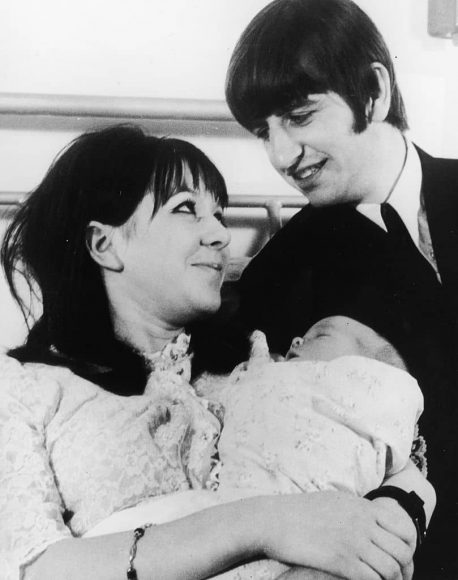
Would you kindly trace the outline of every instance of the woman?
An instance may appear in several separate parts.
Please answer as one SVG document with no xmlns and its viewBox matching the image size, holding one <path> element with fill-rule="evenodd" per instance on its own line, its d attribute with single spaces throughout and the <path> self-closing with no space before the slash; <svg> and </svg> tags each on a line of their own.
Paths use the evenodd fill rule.
<svg viewBox="0 0 458 580">
<path fill-rule="evenodd" d="M 351 579 L 410 578 L 416 533 L 410 517 L 392 499 L 380 498 L 372 502 L 336 492 L 251 498 L 213 507 L 179 520 L 141 530 L 81 539 L 85 532 L 108 515 L 148 497 L 208 486 L 214 449 L 219 430 L 216 409 L 194 395 L 188 383 L 190 362 L 183 330 L 192 330 L 191 346 L 197 369 L 224 372 L 245 356 L 244 341 L 237 342 L 238 331 L 223 333 L 195 323 L 220 307 L 220 291 L 228 256 L 229 234 L 221 219 L 227 196 L 223 178 L 203 153 L 184 141 L 151 137 L 132 127 L 116 127 L 80 136 L 61 154 L 40 185 L 23 204 L 7 232 L 2 251 L 3 264 L 14 295 L 28 315 L 27 302 L 19 293 L 17 275 L 22 273 L 35 293 L 38 286 L 43 312 L 31 328 L 26 344 L 2 359 L 0 367 L 2 476 L 0 547 L 6 578 L 136 578 L 205 578 L 248 560 L 266 557 L 303 567 L 294 572 L 307 579 L 308 567 Z M 406 485 L 401 472 L 395 485 Z"/>
</svg>

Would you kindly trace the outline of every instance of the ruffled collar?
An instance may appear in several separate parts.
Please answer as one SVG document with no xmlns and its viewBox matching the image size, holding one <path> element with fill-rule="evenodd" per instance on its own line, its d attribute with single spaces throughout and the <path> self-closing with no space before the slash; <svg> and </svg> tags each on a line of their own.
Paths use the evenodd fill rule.
<svg viewBox="0 0 458 580">
<path fill-rule="evenodd" d="M 160 352 L 152 353 L 141 353 L 148 370 L 151 375 L 160 374 L 164 372 L 179 375 L 184 380 L 189 382 L 191 377 L 191 365 L 192 355 L 190 352 L 190 335 L 182 332 L 165 345 Z"/>
</svg>

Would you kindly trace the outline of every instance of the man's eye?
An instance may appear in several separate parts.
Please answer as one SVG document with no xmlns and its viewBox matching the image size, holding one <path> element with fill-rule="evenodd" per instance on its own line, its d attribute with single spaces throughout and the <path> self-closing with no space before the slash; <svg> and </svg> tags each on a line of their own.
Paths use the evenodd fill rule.
<svg viewBox="0 0 458 580">
<path fill-rule="evenodd" d="M 268 140 L 269 136 L 269 131 L 267 126 L 260 126 L 262 127 L 257 127 L 252 130 L 253 135 L 258 139 L 265 140 L 263 141 Z"/>
<path fill-rule="evenodd" d="M 195 210 L 195 202 L 191 200 L 187 200 L 174 208 L 173 213 L 182 213 L 191 214 L 195 215 L 196 211 Z"/>
<path fill-rule="evenodd" d="M 310 122 L 312 116 L 312 112 L 305 112 L 301 113 L 293 113 L 288 116 L 288 119 L 291 124 L 297 126 L 301 126 L 305 125 L 309 122 Z"/>
</svg>

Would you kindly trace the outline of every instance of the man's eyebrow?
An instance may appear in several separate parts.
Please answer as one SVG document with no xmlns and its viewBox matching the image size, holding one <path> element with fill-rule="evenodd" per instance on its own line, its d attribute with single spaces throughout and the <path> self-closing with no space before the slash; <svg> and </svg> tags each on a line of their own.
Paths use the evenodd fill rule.
<svg viewBox="0 0 458 580">
<path fill-rule="evenodd" d="M 250 130 L 253 131 L 265 127 L 267 123 L 267 118 L 273 115 L 279 117 L 283 117 L 289 115 L 294 111 L 301 108 L 308 109 L 316 108 L 320 102 L 320 97 L 311 98 L 307 96 L 290 102 L 287 104 L 274 109 L 270 112 L 265 114 L 265 116 L 258 116 L 252 119 L 250 123 Z"/>
<path fill-rule="evenodd" d="M 284 114 L 297 109 L 308 108 L 313 108 L 319 105 L 321 99 L 317 98 L 311 98 L 307 97 L 300 101 L 297 101 L 291 104 L 285 112 Z"/>
<path fill-rule="evenodd" d="M 287 116 L 295 111 L 299 109 L 311 109 L 316 108 L 319 104 L 319 99 L 311 99 L 305 96 L 303 99 L 295 101 L 290 103 L 286 106 L 280 108 L 272 114 L 282 117 Z"/>
</svg>

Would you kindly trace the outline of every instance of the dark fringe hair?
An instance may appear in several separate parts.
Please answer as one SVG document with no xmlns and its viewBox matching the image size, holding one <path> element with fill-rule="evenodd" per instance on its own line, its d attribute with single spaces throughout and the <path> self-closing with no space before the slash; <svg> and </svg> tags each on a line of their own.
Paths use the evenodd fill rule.
<svg viewBox="0 0 458 580">
<path fill-rule="evenodd" d="M 155 199 L 155 212 L 172 196 L 185 186 L 194 188 L 205 187 L 223 207 L 227 207 L 228 197 L 225 182 L 219 171 L 203 152 L 190 143 L 177 139 L 146 135 L 138 126 L 118 125 L 80 135 L 59 154 L 39 186 L 28 196 L 15 215 L 6 232 L 1 249 L 1 260 L 12 295 L 20 306 L 29 328 L 26 344 L 8 353 L 22 361 L 32 361 L 66 365 L 82 376 L 110 376 L 100 368 L 107 368 L 123 378 L 130 378 L 136 392 L 145 377 L 145 371 L 137 356 L 115 339 L 105 289 L 99 268 L 91 258 L 85 244 L 87 224 L 93 219 L 114 226 L 125 224 L 146 194 L 151 193 Z M 43 308 L 41 316 L 36 321 L 30 311 L 29 302 L 37 292 Z M 202 368 L 214 357 L 209 350 L 209 355 L 198 352 Z M 28 283 L 29 297 L 25 298 L 20 287 L 21 277 Z M 224 333 L 224 328 L 213 325 L 213 333 Z M 117 392 L 119 387 L 108 388 Z"/>
<path fill-rule="evenodd" d="M 354 113 L 354 130 L 361 133 L 367 126 L 366 107 L 370 99 L 378 96 L 378 84 L 376 75 L 371 65 L 375 62 L 381 63 L 388 71 L 391 83 L 391 105 L 386 121 L 402 131 L 408 128 L 403 100 L 397 84 L 393 63 L 387 47 L 379 31 L 369 17 L 352 0 L 274 0 L 255 16 L 243 33 L 233 53 L 226 78 L 226 97 L 231 111 L 240 124 L 250 131 L 256 129 L 264 119 L 273 114 L 282 114 L 301 104 L 312 94 L 335 92 L 343 98 Z"/>
</svg>

